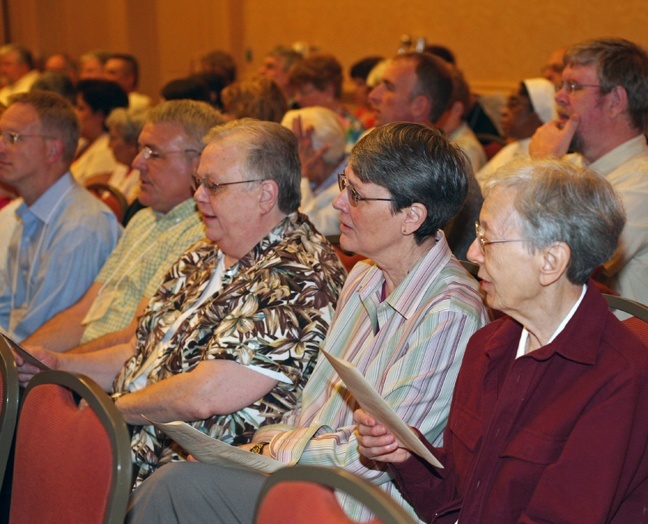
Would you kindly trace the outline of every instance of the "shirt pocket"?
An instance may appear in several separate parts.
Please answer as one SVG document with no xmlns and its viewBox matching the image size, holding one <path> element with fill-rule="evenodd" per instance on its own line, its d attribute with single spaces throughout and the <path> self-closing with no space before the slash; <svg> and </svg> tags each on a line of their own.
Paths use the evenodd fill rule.
<svg viewBox="0 0 648 524">
<path fill-rule="evenodd" d="M 473 457 L 478 450 L 480 445 L 482 434 L 482 424 L 480 419 L 473 414 L 465 410 L 460 406 L 456 406 L 450 421 L 450 431 L 452 435 L 452 454 L 455 467 L 458 471 L 466 472 Z"/>
<path fill-rule="evenodd" d="M 501 458 L 513 458 L 533 464 L 544 465 L 552 464 L 558 460 L 564 448 L 566 442 L 566 438 L 561 438 L 527 429 L 514 428 L 512 432 L 513 436 L 500 454 Z"/>
</svg>

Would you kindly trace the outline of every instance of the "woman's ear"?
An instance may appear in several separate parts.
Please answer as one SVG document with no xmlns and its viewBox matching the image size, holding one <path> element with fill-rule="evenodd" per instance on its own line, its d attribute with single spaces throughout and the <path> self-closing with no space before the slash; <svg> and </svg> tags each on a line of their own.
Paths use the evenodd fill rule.
<svg viewBox="0 0 648 524">
<path fill-rule="evenodd" d="M 427 211 L 424 205 L 419 203 L 415 203 L 403 210 L 404 215 L 401 228 L 403 235 L 410 235 L 418 230 L 427 218 Z"/>
<path fill-rule="evenodd" d="M 568 245 L 563 242 L 557 242 L 542 251 L 541 255 L 543 258 L 540 271 L 540 282 L 544 287 L 552 284 L 562 277 L 567 271 L 571 257 L 571 251 Z"/>
</svg>

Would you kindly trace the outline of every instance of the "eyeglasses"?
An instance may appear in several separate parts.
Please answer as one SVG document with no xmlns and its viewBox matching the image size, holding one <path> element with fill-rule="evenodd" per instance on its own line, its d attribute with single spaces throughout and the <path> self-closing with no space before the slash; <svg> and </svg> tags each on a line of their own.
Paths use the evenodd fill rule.
<svg viewBox="0 0 648 524">
<path fill-rule="evenodd" d="M 347 190 L 350 204 L 354 207 L 357 207 L 360 201 L 395 201 L 391 198 L 376 198 L 362 197 L 352 185 L 348 183 L 347 176 L 343 173 L 338 173 L 338 184 L 341 191 Z"/>
<path fill-rule="evenodd" d="M 571 80 L 566 80 L 557 85 L 557 91 L 563 89 L 567 94 L 571 94 L 584 88 L 589 87 L 603 88 L 604 86 L 597 84 L 584 84 Z"/>
<path fill-rule="evenodd" d="M 46 135 L 34 134 L 25 134 L 8 131 L 3 131 L 5 132 L 0 132 L 0 141 L 5 144 L 10 145 L 15 145 L 22 140 L 26 138 L 35 138 L 50 139 L 54 139 L 54 137 Z"/>
<path fill-rule="evenodd" d="M 138 152 L 142 154 L 143 158 L 147 160 L 152 160 L 161 159 L 170 154 L 185 153 L 191 153 L 199 155 L 202 153 L 194 149 L 175 150 L 165 151 L 158 151 L 153 149 L 149 146 L 144 146 L 138 145 Z"/>
<path fill-rule="evenodd" d="M 214 195 L 218 192 L 219 188 L 226 186 L 246 183 L 261 182 L 264 180 L 262 179 L 253 179 L 240 181 L 217 183 L 212 182 L 206 177 L 201 178 L 193 174 L 192 179 L 192 188 L 194 192 L 202 185 L 206 190 L 209 194 Z"/>
<path fill-rule="evenodd" d="M 487 245 L 514 242 L 523 242 L 527 240 L 523 239 L 506 239 L 488 240 L 484 237 L 483 230 L 479 222 L 476 220 L 475 225 L 476 239 L 478 240 L 481 253 L 483 256 L 485 253 L 485 248 Z"/>
</svg>

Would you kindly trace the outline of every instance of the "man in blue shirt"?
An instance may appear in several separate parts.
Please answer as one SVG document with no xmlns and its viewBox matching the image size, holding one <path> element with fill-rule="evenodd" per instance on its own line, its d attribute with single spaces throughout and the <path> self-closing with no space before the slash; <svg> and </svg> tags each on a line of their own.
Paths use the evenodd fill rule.
<svg viewBox="0 0 648 524">
<path fill-rule="evenodd" d="M 75 113 L 69 103 L 54 93 L 38 91 L 14 95 L 0 120 L 0 180 L 15 189 L 23 201 L 16 210 L 16 226 L 12 233 L 5 266 L 0 268 L 0 325 L 19 341 L 26 337 L 52 316 L 76 302 L 90 285 L 120 237 L 121 227 L 109 209 L 73 180 L 69 170 L 77 145 L 79 129 Z"/>
</svg>

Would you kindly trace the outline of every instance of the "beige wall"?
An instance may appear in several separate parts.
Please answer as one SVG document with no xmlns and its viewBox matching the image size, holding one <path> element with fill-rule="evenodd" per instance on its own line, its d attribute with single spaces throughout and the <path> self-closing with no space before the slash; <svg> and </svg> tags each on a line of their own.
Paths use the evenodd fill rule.
<svg viewBox="0 0 648 524">
<path fill-rule="evenodd" d="M 278 43 L 309 42 L 339 57 L 346 69 L 356 60 L 370 54 L 392 55 L 398 47 L 401 35 L 425 36 L 429 43 L 443 43 L 455 51 L 459 64 L 476 89 L 507 89 L 521 78 L 536 76 L 550 51 L 557 47 L 587 38 L 602 36 L 623 36 L 648 47 L 648 0 L 525 0 L 201 0 L 190 0 L 181 3 L 174 0 L 7 0 L 10 40 L 24 43 L 44 55 L 64 50 L 75 56 L 96 48 L 134 53 L 142 63 L 142 90 L 156 97 L 162 84 L 187 73 L 193 60 L 203 52 L 216 48 L 232 51 L 239 64 L 242 77 L 254 74 L 265 52 Z"/>
</svg>

